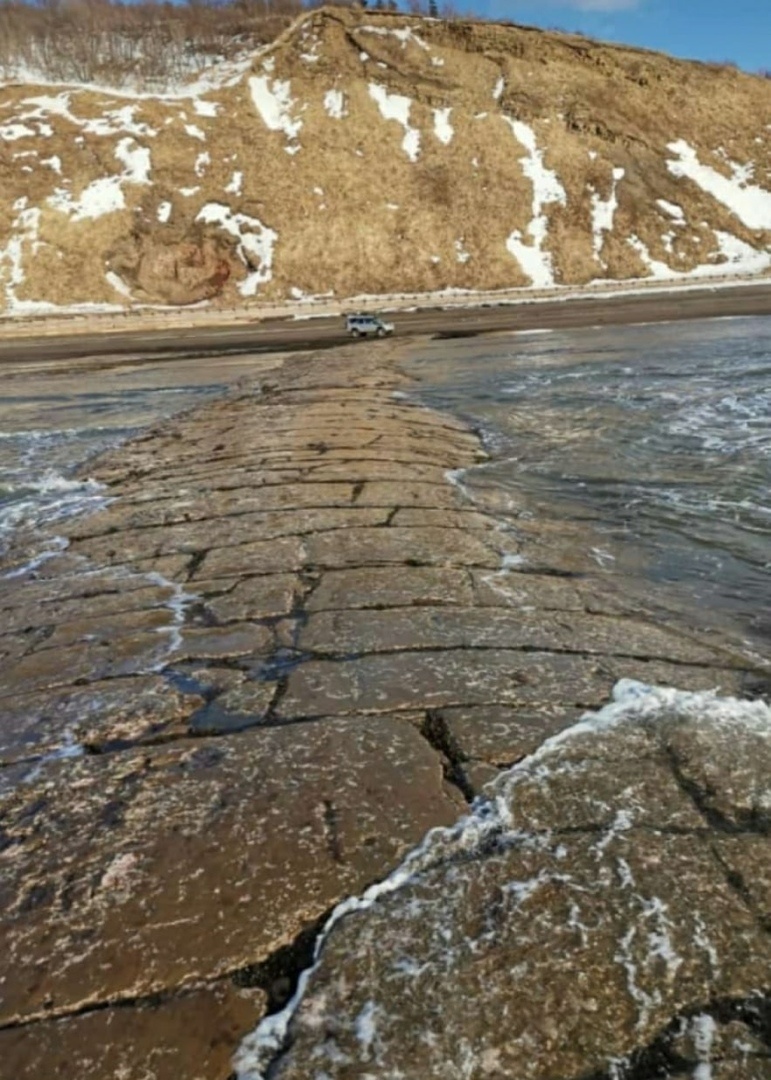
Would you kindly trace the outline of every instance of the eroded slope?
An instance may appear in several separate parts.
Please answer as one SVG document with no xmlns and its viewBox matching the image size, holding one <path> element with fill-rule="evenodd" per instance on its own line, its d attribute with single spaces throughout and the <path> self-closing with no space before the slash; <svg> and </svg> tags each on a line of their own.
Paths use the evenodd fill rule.
<svg viewBox="0 0 771 1080">
<path fill-rule="evenodd" d="M 252 61 L 214 72 L 184 97 L 128 97 L 82 88 L 5 87 L 0 94 L 0 310 L 23 313 L 41 304 L 236 303 L 306 295 L 411 292 L 444 288 L 493 289 L 697 273 L 763 272 L 771 263 L 771 83 L 736 71 L 519 27 L 435 21 L 390 14 L 329 8 L 310 13 Z"/>
</svg>

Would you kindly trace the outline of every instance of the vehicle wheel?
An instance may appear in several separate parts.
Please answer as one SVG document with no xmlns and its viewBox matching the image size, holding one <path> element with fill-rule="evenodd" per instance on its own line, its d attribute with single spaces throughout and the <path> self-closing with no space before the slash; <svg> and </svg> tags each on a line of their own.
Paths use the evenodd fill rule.
<svg viewBox="0 0 771 1080">
<path fill-rule="evenodd" d="M 377 329 L 376 333 L 378 338 L 383 338 L 387 332 L 381 327 Z"/>
<path fill-rule="evenodd" d="M 354 338 L 359 338 L 360 336 L 360 331 L 357 329 L 352 329 L 351 332 L 351 336 Z"/>
</svg>

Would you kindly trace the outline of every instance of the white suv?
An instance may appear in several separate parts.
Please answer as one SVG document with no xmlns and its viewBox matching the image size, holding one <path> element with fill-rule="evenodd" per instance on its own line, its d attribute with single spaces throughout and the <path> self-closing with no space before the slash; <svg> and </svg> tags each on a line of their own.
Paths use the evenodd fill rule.
<svg viewBox="0 0 771 1080">
<path fill-rule="evenodd" d="M 394 325 L 385 322 L 377 316 L 369 314 L 348 314 L 346 318 L 346 330 L 352 337 L 357 338 L 370 335 L 382 338 L 394 332 Z"/>
</svg>

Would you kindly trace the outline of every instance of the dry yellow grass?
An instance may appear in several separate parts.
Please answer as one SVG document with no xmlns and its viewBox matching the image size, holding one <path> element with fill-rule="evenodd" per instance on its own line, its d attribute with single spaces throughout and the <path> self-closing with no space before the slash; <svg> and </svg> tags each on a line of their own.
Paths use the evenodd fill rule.
<svg viewBox="0 0 771 1080">
<path fill-rule="evenodd" d="M 261 262 L 223 227 L 196 219 L 207 204 L 221 204 L 247 234 L 249 218 L 276 233 L 271 273 L 247 302 L 273 301 L 293 294 L 422 292 L 444 288 L 499 289 L 530 285 L 531 277 L 506 246 L 515 229 L 527 240 L 533 212 L 532 162 L 505 117 L 531 126 L 545 167 L 557 175 L 566 199 L 542 207 L 548 223 L 542 250 L 551 254 L 556 283 L 581 284 L 597 278 L 625 279 L 649 275 L 638 241 L 646 246 L 651 258 L 681 273 L 720 257 L 716 230 L 763 252 L 771 246 L 771 218 L 764 230 L 748 229 L 735 214 L 688 179 L 678 179 L 667 169 L 668 143 L 682 138 L 697 151 L 700 162 L 731 178 L 730 162 L 754 166 L 752 182 L 771 191 L 771 82 L 738 72 L 565 35 L 491 24 L 435 21 L 385 13 L 325 7 L 293 23 L 235 84 L 203 95 L 220 110 L 217 116 L 199 115 L 191 99 L 127 99 L 85 91 L 68 91 L 67 110 L 29 102 L 32 98 L 59 96 L 59 89 L 20 87 L 0 89 L 0 128 L 15 135 L 0 142 L 0 312 L 24 301 L 182 304 L 209 298 L 226 305 L 241 300 L 239 288 Z M 120 181 L 125 208 L 81 221 L 57 208 L 57 189 L 76 201 L 93 182 L 125 172 L 119 149 L 150 151 L 151 184 Z M 249 75 L 267 77 L 273 90 L 285 89 L 289 119 L 303 122 L 295 139 L 266 126 L 250 93 Z M 421 134 L 419 156 L 413 163 L 402 146 L 406 131 L 397 119 L 385 120 L 371 94 L 370 83 L 412 100 L 408 124 Z M 599 258 L 593 249 L 592 198 L 610 199 L 614 169 L 623 169 L 612 231 L 604 233 Z M 434 110 L 450 108 L 451 141 L 440 140 Z M 331 117 L 324 98 L 333 90 L 341 93 L 346 116 Z M 677 226 L 657 204 L 660 198 L 683 208 L 685 224 Z M 93 122 L 131 106 L 129 123 L 113 117 L 106 135 Z M 130 300 L 107 281 L 108 270 L 124 281 Z M 41 211 L 30 229 L 29 210 Z"/>
</svg>

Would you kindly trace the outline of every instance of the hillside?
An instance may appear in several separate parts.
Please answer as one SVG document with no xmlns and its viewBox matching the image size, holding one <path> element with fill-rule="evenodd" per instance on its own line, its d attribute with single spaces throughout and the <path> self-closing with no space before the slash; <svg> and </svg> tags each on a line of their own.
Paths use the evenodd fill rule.
<svg viewBox="0 0 771 1080">
<path fill-rule="evenodd" d="M 0 89 L 0 313 L 19 315 L 75 305 L 192 304 L 207 301 L 229 306 L 286 298 L 576 285 L 598 280 L 766 272 L 771 266 L 771 82 L 738 71 L 521 27 L 434 20 L 380 12 L 324 7 L 301 17 L 271 45 L 240 63 L 222 64 L 172 96 L 133 95 L 81 86 L 7 85 Z"/>
</svg>

